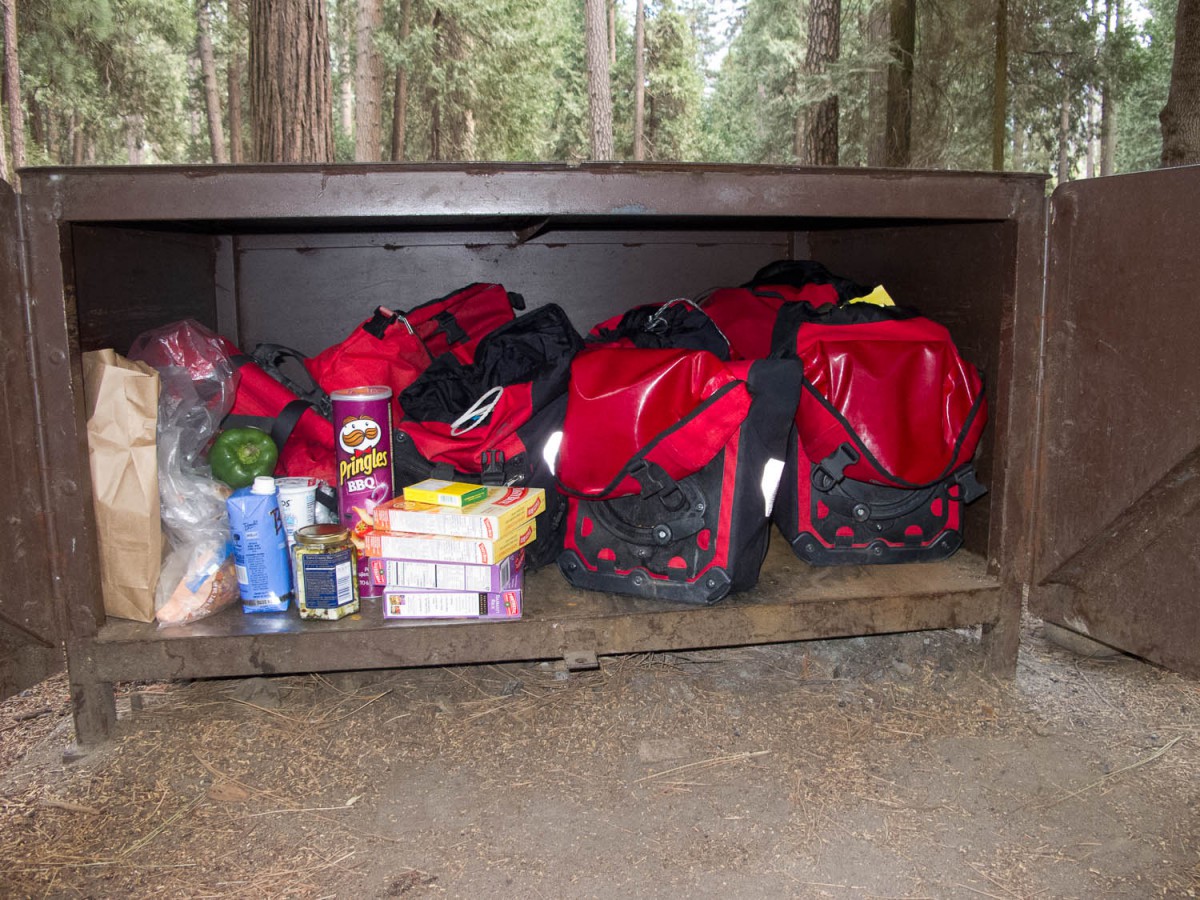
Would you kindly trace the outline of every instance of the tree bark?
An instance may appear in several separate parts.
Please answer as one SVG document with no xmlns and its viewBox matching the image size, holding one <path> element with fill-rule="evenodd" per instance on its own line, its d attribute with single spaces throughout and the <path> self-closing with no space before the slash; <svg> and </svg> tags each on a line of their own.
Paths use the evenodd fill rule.
<svg viewBox="0 0 1200 900">
<path fill-rule="evenodd" d="M 196 5 L 197 25 L 197 47 L 201 65 L 212 160 L 215 164 L 223 164 L 229 162 L 225 149 L 216 66 L 211 37 L 210 21 L 208 0 L 198 0 Z"/>
<path fill-rule="evenodd" d="M 21 99 L 16 0 L 2 0 L 4 22 L 3 26 L 5 47 L 4 92 L 4 101 L 8 109 L 9 121 L 8 126 L 10 145 L 12 153 L 12 164 L 14 172 L 26 164 L 24 125 L 24 117 Z"/>
<path fill-rule="evenodd" d="M 585 0 L 585 37 L 591 154 L 592 160 L 609 160 L 613 158 L 613 115 L 607 47 L 605 0 Z"/>
<path fill-rule="evenodd" d="M 1175 49 L 1168 100 L 1159 117 L 1163 136 L 1161 163 L 1163 167 L 1200 163 L 1200 0 L 1179 0 L 1175 24 Z"/>
<path fill-rule="evenodd" d="M 997 0 L 996 5 L 995 30 L 995 46 L 992 120 L 992 168 L 996 171 L 1003 171 L 1006 139 L 1008 64 L 1008 0 Z"/>
<path fill-rule="evenodd" d="M 242 163 L 244 159 L 243 144 L 242 91 L 243 67 L 243 48 L 239 41 L 230 46 L 227 71 L 228 81 L 229 160 L 234 164 Z M 228 13 L 231 30 L 236 33 L 236 24 L 242 19 L 242 0 L 228 0 Z"/>
<path fill-rule="evenodd" d="M 374 43 L 374 33 L 383 26 L 383 0 L 358 0 L 356 30 L 355 83 L 355 161 L 376 162 L 382 158 L 382 119 L 383 59 Z"/>
<path fill-rule="evenodd" d="M 891 38 L 893 57 L 888 74 L 888 91 L 886 128 L 885 164 L 890 167 L 907 167 L 911 162 L 911 118 L 916 26 L 916 0 L 892 0 L 890 15 Z"/>
<path fill-rule="evenodd" d="M 436 148 L 434 158 L 457 161 L 474 159 L 476 155 L 476 137 L 472 98 L 464 85 L 463 73 L 470 55 L 471 39 L 461 26 L 456 16 L 439 10 L 434 16 L 435 48 L 436 58 L 442 61 L 449 75 L 442 90 L 435 88 L 436 120 L 433 124 L 436 133 L 432 142 Z"/>
<path fill-rule="evenodd" d="M 339 61 L 338 71 L 340 76 L 338 102 L 338 111 L 342 133 L 353 142 L 355 135 L 354 106 L 354 83 L 352 74 L 352 50 L 354 46 L 353 21 L 350 15 L 340 11 L 335 24 L 337 28 L 336 34 L 338 41 L 333 50 Z"/>
<path fill-rule="evenodd" d="M 868 118 L 867 165 L 874 167 L 886 166 L 887 123 L 886 119 L 889 66 L 873 67 L 868 76 Z M 888 46 L 890 32 L 888 8 L 881 4 L 872 7 L 868 13 L 866 43 L 872 49 L 882 46 Z"/>
<path fill-rule="evenodd" d="M 83 165 L 85 157 L 86 140 L 85 131 L 78 112 L 72 112 L 72 164 L 78 166 Z"/>
<path fill-rule="evenodd" d="M 804 109 L 802 119 L 799 160 L 806 165 L 837 165 L 839 149 L 838 121 L 839 117 L 839 103 L 837 94 L 831 91 L 828 95 Z M 805 62 L 805 74 L 813 79 L 827 77 L 832 64 L 836 63 L 840 52 L 841 0 L 810 0 L 808 22 L 808 43 Z"/>
<path fill-rule="evenodd" d="M 607 10 L 608 20 L 607 31 L 609 51 L 609 59 L 610 71 L 615 68 L 617 60 L 616 31 L 616 12 L 617 0 L 607 0 Z"/>
<path fill-rule="evenodd" d="M 1114 83 L 1114 73 L 1110 70 L 1106 75 L 1101 87 L 1100 132 L 1100 175 L 1105 176 L 1113 174 L 1115 170 L 1115 156 L 1117 140 L 1117 130 L 1116 126 L 1118 86 Z M 1119 33 L 1122 22 L 1122 0 L 1106 0 L 1106 23 L 1105 28 L 1106 42 L 1113 38 L 1115 33 Z"/>
<path fill-rule="evenodd" d="M 391 160 L 402 161 L 405 157 L 406 132 L 408 99 L 408 74 L 405 66 L 401 65 L 396 67 L 395 78 L 395 87 L 393 101 L 393 116 L 391 142 Z M 411 0 L 403 0 L 401 8 L 401 45 L 406 47 L 411 33 Z"/>
<path fill-rule="evenodd" d="M 633 148 L 633 160 L 638 161 L 645 160 L 645 13 L 644 0 L 637 0 L 635 14 L 635 41 L 634 74 L 635 98 Z"/>
<path fill-rule="evenodd" d="M 1058 149 L 1057 176 L 1057 182 L 1061 184 L 1066 183 L 1070 178 L 1069 140 L 1070 136 L 1070 104 L 1071 96 L 1069 87 L 1065 88 L 1060 108 L 1060 119 Z"/>
<path fill-rule="evenodd" d="M 333 162 L 334 150 L 328 34 L 324 0 L 250 0 L 250 39 L 251 115 L 254 160 L 262 162 Z"/>
</svg>

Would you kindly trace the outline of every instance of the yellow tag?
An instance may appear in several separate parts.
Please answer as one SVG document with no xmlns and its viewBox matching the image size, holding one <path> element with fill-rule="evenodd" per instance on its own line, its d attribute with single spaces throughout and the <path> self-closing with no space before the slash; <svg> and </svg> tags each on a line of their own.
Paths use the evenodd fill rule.
<svg viewBox="0 0 1200 900">
<path fill-rule="evenodd" d="M 883 286 L 879 285 L 874 288 L 870 293 L 864 296 L 856 298 L 850 300 L 849 303 L 867 303 L 882 307 L 895 306 L 894 302 Z"/>
</svg>

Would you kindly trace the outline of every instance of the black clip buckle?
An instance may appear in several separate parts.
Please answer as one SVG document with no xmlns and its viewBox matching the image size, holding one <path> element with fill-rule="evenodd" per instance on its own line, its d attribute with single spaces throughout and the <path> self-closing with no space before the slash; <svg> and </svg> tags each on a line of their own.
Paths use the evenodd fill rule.
<svg viewBox="0 0 1200 900">
<path fill-rule="evenodd" d="M 506 470 L 506 457 L 504 451 L 496 449 L 483 451 L 480 458 L 481 466 L 481 483 L 487 486 L 503 486 L 506 482 L 505 474 Z"/>
<path fill-rule="evenodd" d="M 843 443 L 831 454 L 819 463 L 814 466 L 811 477 L 812 484 L 818 491 L 827 492 L 844 479 L 844 472 L 845 468 L 859 461 L 860 455 L 851 445 Z"/>
</svg>

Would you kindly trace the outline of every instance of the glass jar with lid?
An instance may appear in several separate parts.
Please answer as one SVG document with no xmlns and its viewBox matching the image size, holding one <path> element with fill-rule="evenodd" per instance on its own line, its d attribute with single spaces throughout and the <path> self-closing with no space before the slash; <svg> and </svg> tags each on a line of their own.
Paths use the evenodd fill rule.
<svg viewBox="0 0 1200 900">
<path fill-rule="evenodd" d="M 301 618 L 336 620 L 359 611 L 360 603 L 357 579 L 357 553 L 347 529 L 338 524 L 316 524 L 299 528 L 295 533 L 293 552 L 296 597 Z"/>
</svg>

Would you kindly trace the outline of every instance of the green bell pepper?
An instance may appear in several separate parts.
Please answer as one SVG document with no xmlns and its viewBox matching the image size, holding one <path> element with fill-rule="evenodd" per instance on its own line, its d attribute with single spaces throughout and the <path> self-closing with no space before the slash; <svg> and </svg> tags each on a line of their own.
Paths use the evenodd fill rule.
<svg viewBox="0 0 1200 900">
<path fill-rule="evenodd" d="M 215 440 L 209 452 L 209 463 L 214 477 L 235 489 L 251 485 L 256 476 L 269 475 L 273 473 L 278 457 L 278 450 L 271 436 L 262 430 L 252 427 L 236 427 L 222 431 Z"/>
</svg>

